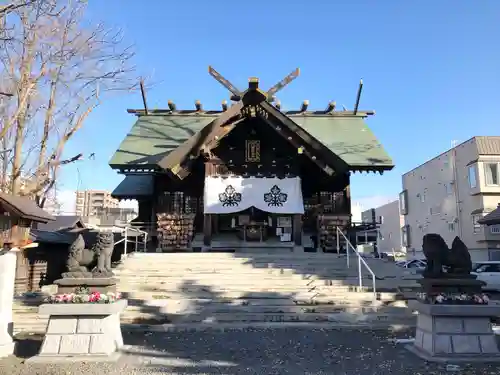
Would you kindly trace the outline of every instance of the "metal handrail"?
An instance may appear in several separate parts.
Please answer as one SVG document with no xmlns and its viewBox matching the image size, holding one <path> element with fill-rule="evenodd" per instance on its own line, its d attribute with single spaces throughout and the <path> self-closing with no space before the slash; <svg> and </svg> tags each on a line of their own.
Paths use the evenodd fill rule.
<svg viewBox="0 0 500 375">
<path fill-rule="evenodd" d="M 125 226 L 124 231 L 124 237 L 120 240 L 115 243 L 115 245 L 124 242 L 124 250 L 123 257 L 127 257 L 127 246 L 128 242 L 135 242 L 135 251 L 137 252 L 139 244 L 138 237 L 138 236 L 135 237 L 135 241 L 128 240 L 128 231 L 136 232 L 140 234 L 144 235 L 143 246 L 143 251 L 146 252 L 147 248 L 147 241 L 148 233 L 139 229 L 129 226 Z"/>
<path fill-rule="evenodd" d="M 361 265 L 363 264 L 372 277 L 372 286 L 374 295 L 376 295 L 376 277 L 374 272 L 369 266 L 359 253 L 354 247 L 342 231 L 337 227 L 337 242 L 340 239 L 339 234 L 340 233 L 344 239 L 346 243 L 346 249 L 347 267 L 350 268 L 350 262 L 349 245 L 353 252 L 357 255 L 358 259 L 358 269 L 359 287 L 361 288 L 363 287 Z"/>
</svg>

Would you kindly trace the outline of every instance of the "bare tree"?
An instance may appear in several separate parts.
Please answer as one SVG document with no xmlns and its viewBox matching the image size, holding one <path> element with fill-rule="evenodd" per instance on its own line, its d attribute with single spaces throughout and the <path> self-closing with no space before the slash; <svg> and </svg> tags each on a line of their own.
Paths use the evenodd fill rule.
<svg viewBox="0 0 500 375">
<path fill-rule="evenodd" d="M 84 17 L 87 7 L 87 0 L 37 0 L 11 12 L 10 16 L 17 15 L 7 29 L 9 36 L 3 40 L 5 47 L 0 54 L 5 74 L 0 79 L 0 91 L 13 92 L 15 97 L 8 99 L 0 99 L 0 114 L 4 119 L 0 133 L 2 151 L 0 155 L 3 188 L 7 185 L 12 193 L 33 196 L 43 208 L 47 194 L 54 188 L 61 166 L 83 159 L 81 152 L 69 156 L 64 154 L 66 144 L 82 127 L 90 114 L 109 94 L 135 89 L 139 80 L 134 76 L 135 68 L 131 65 L 132 49 L 124 45 L 121 30 L 107 29 L 103 24 L 89 25 Z"/>
<path fill-rule="evenodd" d="M 5 5 L 1 6 L 0 7 L 0 16 L 2 16 L 6 15 L 11 12 L 28 5 L 32 4 L 37 0 L 19 0 L 17 1 L 13 1 Z"/>
</svg>

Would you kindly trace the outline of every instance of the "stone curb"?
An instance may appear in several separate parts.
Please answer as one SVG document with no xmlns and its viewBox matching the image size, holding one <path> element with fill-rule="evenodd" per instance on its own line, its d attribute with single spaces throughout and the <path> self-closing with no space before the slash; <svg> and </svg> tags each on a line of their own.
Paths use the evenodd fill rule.
<svg viewBox="0 0 500 375">
<path fill-rule="evenodd" d="M 210 331 L 222 332 L 234 330 L 257 329 L 281 329 L 298 328 L 313 329 L 336 330 L 388 330 L 397 331 L 406 330 L 414 328 L 416 324 L 385 324 L 337 323 L 293 322 L 287 323 L 260 322 L 262 323 L 220 323 L 216 324 L 204 323 L 182 324 L 165 324 L 161 325 L 147 324 L 121 324 L 122 332 L 138 332 L 151 333 L 174 332 L 187 332 Z"/>
</svg>

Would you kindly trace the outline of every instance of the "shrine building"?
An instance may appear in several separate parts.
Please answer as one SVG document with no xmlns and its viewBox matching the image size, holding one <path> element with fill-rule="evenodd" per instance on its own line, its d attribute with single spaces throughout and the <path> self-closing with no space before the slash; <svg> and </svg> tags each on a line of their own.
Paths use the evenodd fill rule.
<svg viewBox="0 0 500 375">
<path fill-rule="evenodd" d="M 231 92 L 231 105 L 223 102 L 221 110 L 206 110 L 198 100 L 192 110 L 179 110 L 170 100 L 167 109 L 149 110 L 143 89 L 144 109 L 128 109 L 138 118 L 108 163 L 125 177 L 111 195 L 119 199 L 136 199 L 139 203 L 139 214 L 132 224 L 147 231 L 151 240 L 150 251 L 190 251 L 233 250 L 255 248 L 268 250 L 284 248 L 302 252 L 305 245 L 310 246 L 311 235 L 317 235 L 326 247 L 335 247 L 337 227 L 344 231 L 351 226 L 350 177 L 353 172 L 383 172 L 393 169 L 392 161 L 364 120 L 375 112 L 358 109 L 362 87 L 361 82 L 353 110 L 338 110 L 332 101 L 325 110 L 309 110 L 307 100 L 295 111 L 284 111 L 275 97 L 276 93 L 298 76 L 298 69 L 266 92 L 259 88 L 258 79 L 250 77 L 248 88 L 241 92 L 210 67 L 210 74 Z"/>
</svg>

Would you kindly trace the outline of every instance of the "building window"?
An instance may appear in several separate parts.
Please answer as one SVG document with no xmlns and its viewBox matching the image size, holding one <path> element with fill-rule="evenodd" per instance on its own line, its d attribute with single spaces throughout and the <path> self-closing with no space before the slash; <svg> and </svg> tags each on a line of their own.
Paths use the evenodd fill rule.
<svg viewBox="0 0 500 375">
<path fill-rule="evenodd" d="M 406 215 L 408 214 L 407 197 L 407 190 L 403 190 L 399 195 L 400 214 L 402 215 Z"/>
<path fill-rule="evenodd" d="M 491 234 L 500 234 L 500 225 L 492 225 L 491 227 L 490 225 L 490 230 Z"/>
<path fill-rule="evenodd" d="M 452 195 L 453 193 L 453 183 L 451 182 L 447 183 L 445 183 L 445 190 L 447 195 Z"/>
<path fill-rule="evenodd" d="M 420 198 L 421 203 L 424 203 L 426 200 L 426 195 L 427 189 L 425 189 L 422 193 L 418 193 L 417 196 L 418 197 Z"/>
<path fill-rule="evenodd" d="M 455 230 L 455 223 L 453 222 L 449 222 L 448 225 L 448 229 L 450 232 L 454 232 Z"/>
<path fill-rule="evenodd" d="M 408 247 L 410 246 L 410 242 L 411 238 L 410 237 L 410 227 L 409 225 L 405 225 L 405 226 L 401 228 L 402 242 L 403 246 Z"/>
<path fill-rule="evenodd" d="M 383 216 L 379 216 L 379 223 L 382 224 L 383 224 L 384 220 L 384 217 Z"/>
<path fill-rule="evenodd" d="M 494 186 L 499 185 L 499 163 L 484 163 L 485 180 L 485 184 L 488 186 Z"/>
<path fill-rule="evenodd" d="M 472 218 L 473 228 L 473 232 L 474 234 L 481 233 L 482 226 L 478 222 L 478 220 L 483 216 L 479 215 L 473 215 Z"/>
<path fill-rule="evenodd" d="M 438 204 L 432 207 L 430 207 L 429 211 L 431 215 L 437 215 L 441 213 L 441 206 Z"/>
<path fill-rule="evenodd" d="M 477 187 L 476 166 L 477 165 L 470 165 L 468 171 L 468 175 L 469 185 L 471 189 Z"/>
</svg>

